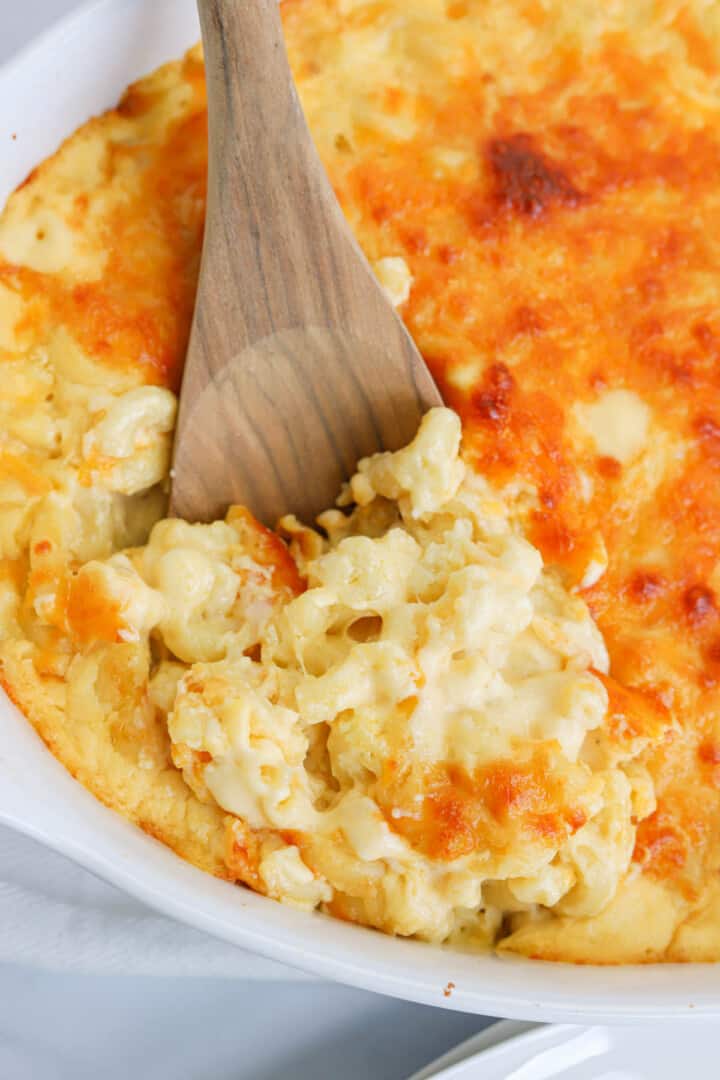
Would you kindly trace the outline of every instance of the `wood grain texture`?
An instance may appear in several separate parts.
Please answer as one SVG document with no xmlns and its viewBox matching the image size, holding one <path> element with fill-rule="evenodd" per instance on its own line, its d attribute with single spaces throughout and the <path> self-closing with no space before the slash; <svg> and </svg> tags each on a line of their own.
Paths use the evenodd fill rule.
<svg viewBox="0 0 720 1080">
<path fill-rule="evenodd" d="M 206 61 L 210 121 L 208 208 L 199 289 L 182 390 L 175 449 L 171 509 L 178 516 L 205 521 L 221 517 L 230 502 L 243 503 L 268 524 L 290 510 L 307 520 L 331 504 L 360 457 L 381 449 L 395 449 L 412 439 L 423 413 L 441 400 L 429 372 L 352 236 L 313 145 L 290 74 L 276 0 L 199 0 Z"/>
</svg>

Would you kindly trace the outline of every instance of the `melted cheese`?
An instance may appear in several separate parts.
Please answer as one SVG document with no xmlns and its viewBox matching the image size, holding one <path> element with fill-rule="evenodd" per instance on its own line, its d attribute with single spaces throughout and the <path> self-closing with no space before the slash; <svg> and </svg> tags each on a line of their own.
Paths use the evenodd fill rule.
<svg viewBox="0 0 720 1080">
<path fill-rule="evenodd" d="M 576 405 L 574 415 L 593 441 L 597 453 L 602 456 L 615 459 L 623 465 L 627 465 L 639 456 L 648 445 L 651 416 L 650 408 L 634 392 L 621 389 L 602 393 L 597 401 Z"/>
<path fill-rule="evenodd" d="M 378 279 L 386 291 L 393 305 L 397 307 L 401 306 L 409 297 L 412 285 L 412 276 L 404 259 L 400 257 L 386 257 L 376 261 L 373 268 Z"/>
</svg>

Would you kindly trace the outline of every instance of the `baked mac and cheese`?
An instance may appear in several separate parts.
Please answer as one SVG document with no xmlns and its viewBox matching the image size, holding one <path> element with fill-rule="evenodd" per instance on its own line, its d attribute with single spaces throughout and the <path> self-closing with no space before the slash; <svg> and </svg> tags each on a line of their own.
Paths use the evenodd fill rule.
<svg viewBox="0 0 720 1080">
<path fill-rule="evenodd" d="M 207 124 L 203 63 L 199 48 L 131 87 L 117 108 L 88 123 L 26 179 L 0 217 L 0 678 L 66 768 L 96 795 L 198 866 L 278 899 L 400 934 L 552 959 L 599 963 L 720 959 L 720 547 L 719 225 L 720 14 L 701 0 L 562 4 L 553 0 L 284 0 L 283 15 L 291 62 L 316 143 L 354 233 L 425 357 L 450 408 L 431 412 L 408 448 L 365 460 L 318 525 L 285 519 L 271 532 L 239 506 L 209 526 L 164 518 L 176 404 L 200 258 L 206 194 Z"/>
</svg>

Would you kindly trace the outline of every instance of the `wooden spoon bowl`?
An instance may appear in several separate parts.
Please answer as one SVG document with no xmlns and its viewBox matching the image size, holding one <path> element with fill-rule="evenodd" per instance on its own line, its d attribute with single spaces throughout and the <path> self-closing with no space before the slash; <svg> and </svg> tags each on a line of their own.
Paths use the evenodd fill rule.
<svg viewBox="0 0 720 1080">
<path fill-rule="evenodd" d="M 300 106 L 286 56 L 277 0 L 198 0 L 205 48 L 209 112 L 208 210 L 198 295 L 183 382 L 174 454 L 171 513 L 193 520 L 208 521 L 222 516 L 230 503 L 243 503 L 270 525 L 283 513 L 293 512 L 308 520 L 331 504 L 360 457 L 382 449 L 397 449 L 413 438 L 424 411 L 442 401 L 426 366 L 352 236 L 315 149 Z"/>
</svg>

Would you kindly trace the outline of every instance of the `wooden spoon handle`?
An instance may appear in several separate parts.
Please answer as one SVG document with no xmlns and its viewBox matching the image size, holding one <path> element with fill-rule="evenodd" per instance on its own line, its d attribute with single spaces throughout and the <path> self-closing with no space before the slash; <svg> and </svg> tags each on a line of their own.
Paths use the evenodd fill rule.
<svg viewBox="0 0 720 1080">
<path fill-rule="evenodd" d="M 205 46 L 210 127 L 209 221 L 216 222 L 213 211 L 219 209 L 222 222 L 245 225 L 227 241 L 235 266 L 261 283 L 265 303 L 247 306 L 247 341 L 255 341 L 274 331 L 314 320 L 322 325 L 333 321 L 333 312 L 327 309 L 334 295 L 321 287 L 333 268 L 333 244 L 317 245 L 318 228 L 326 232 L 327 216 L 337 214 L 338 229 L 348 230 L 336 205 L 307 127 L 288 64 L 277 0 L 198 0 Z"/>
<path fill-rule="evenodd" d="M 293 83 L 288 77 L 288 64 L 277 0 L 198 0 L 209 82 L 208 90 L 213 96 L 212 106 L 223 109 L 226 102 L 232 114 L 215 113 L 217 134 L 231 136 L 242 132 L 243 141 L 255 144 L 255 138 L 261 136 L 265 139 L 285 134 L 283 112 L 289 109 L 298 117 L 299 105 Z M 265 107 L 272 101 L 277 108 Z"/>
</svg>

